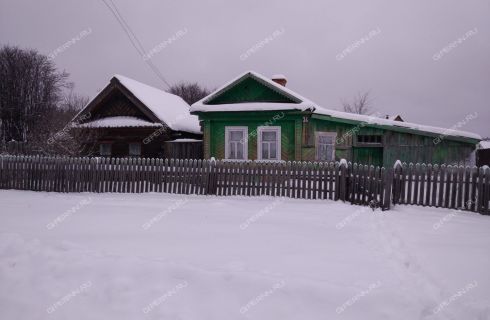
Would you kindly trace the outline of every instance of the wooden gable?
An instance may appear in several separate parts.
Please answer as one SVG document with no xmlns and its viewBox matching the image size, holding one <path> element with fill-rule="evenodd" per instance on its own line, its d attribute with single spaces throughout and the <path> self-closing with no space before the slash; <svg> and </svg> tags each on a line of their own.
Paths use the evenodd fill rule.
<svg viewBox="0 0 490 320">
<path fill-rule="evenodd" d="M 125 95 L 118 91 L 114 91 L 109 97 L 100 103 L 98 107 L 94 108 L 92 114 L 92 120 L 96 120 L 101 118 L 119 116 L 129 116 L 134 117 L 148 121 L 150 121 L 149 117 L 142 112 L 133 102 L 128 99 Z"/>
<path fill-rule="evenodd" d="M 209 105 L 228 104 L 251 102 L 286 103 L 299 103 L 298 99 L 288 95 L 272 87 L 266 83 L 250 75 L 247 75 L 217 93 L 205 103 Z"/>
<path fill-rule="evenodd" d="M 84 109 L 77 117 L 90 112 L 90 117 L 84 117 L 80 123 L 88 122 L 107 117 L 126 116 L 135 117 L 146 121 L 160 123 L 162 122 L 138 99 L 128 90 L 117 81 L 117 79 L 113 79 L 110 84 L 105 87 Z"/>
</svg>

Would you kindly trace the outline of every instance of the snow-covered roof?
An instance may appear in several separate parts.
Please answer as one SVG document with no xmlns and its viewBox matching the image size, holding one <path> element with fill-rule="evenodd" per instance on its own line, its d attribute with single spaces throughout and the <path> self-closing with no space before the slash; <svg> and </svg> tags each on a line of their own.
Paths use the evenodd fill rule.
<svg viewBox="0 0 490 320">
<path fill-rule="evenodd" d="M 151 127 L 158 128 L 164 126 L 160 123 L 149 122 L 135 117 L 125 116 L 115 116 L 113 117 L 107 117 L 87 122 L 80 124 L 74 124 L 75 127 L 84 128 L 106 128 L 139 127 Z"/>
<path fill-rule="evenodd" d="M 301 110 L 299 111 L 314 110 L 317 106 L 317 104 L 295 92 L 254 71 L 247 71 L 222 86 L 209 95 L 198 101 L 191 106 L 191 112 L 202 112 L 225 111 L 256 111 L 279 110 Z M 206 103 L 224 91 L 239 83 L 243 79 L 245 79 L 250 76 L 266 85 L 273 90 L 279 93 L 292 98 L 298 101 L 298 103 L 278 103 L 256 102 L 247 102 L 231 104 L 216 104 L 210 105 Z"/>
<path fill-rule="evenodd" d="M 137 98 L 159 119 L 172 129 L 176 131 L 184 131 L 196 133 L 201 133 L 198 117 L 190 114 L 189 106 L 181 97 L 150 86 L 121 75 L 115 75 L 114 77 Z"/>
<path fill-rule="evenodd" d="M 291 110 L 310 111 L 316 114 L 330 116 L 334 118 L 351 120 L 370 124 L 404 128 L 432 134 L 440 135 L 441 139 L 448 136 L 476 139 L 481 140 L 481 136 L 474 133 L 463 131 L 443 128 L 393 120 L 380 118 L 376 116 L 362 115 L 338 111 L 321 107 L 312 101 L 258 73 L 253 71 L 247 71 L 222 86 L 206 97 L 195 103 L 191 107 L 191 112 L 209 112 L 232 111 L 262 111 Z M 209 105 L 207 102 L 238 83 L 247 76 L 251 76 L 279 92 L 294 98 L 300 103 L 288 103 L 250 102 L 227 104 L 217 104 Z"/>
<path fill-rule="evenodd" d="M 286 76 L 282 74 L 276 74 L 272 76 L 271 79 L 285 79 L 287 80 Z"/>
<path fill-rule="evenodd" d="M 365 123 L 377 125 L 389 126 L 410 129 L 428 133 L 440 135 L 442 139 L 447 136 L 469 138 L 481 140 L 481 136 L 477 134 L 469 132 L 457 130 L 424 125 L 406 122 L 384 119 L 374 116 L 355 114 L 319 107 L 314 112 L 315 114 L 326 115 L 335 118 L 352 120 Z"/>
<path fill-rule="evenodd" d="M 202 142 L 202 140 L 196 139 L 191 139 L 184 138 L 180 139 L 176 139 L 171 141 L 166 141 L 169 142 L 176 142 L 180 143 L 183 142 L 187 143 L 198 142 Z"/>
<path fill-rule="evenodd" d="M 480 144 L 480 149 L 490 149 L 490 141 L 482 141 L 484 140 L 480 141 L 479 146 Z"/>
</svg>

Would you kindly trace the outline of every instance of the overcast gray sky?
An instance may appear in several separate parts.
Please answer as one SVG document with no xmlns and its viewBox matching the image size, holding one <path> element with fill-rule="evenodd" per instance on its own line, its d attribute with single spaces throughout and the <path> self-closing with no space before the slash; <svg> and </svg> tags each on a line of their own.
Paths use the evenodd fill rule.
<svg viewBox="0 0 490 320">
<path fill-rule="evenodd" d="M 147 51 L 161 44 L 151 59 L 170 83 L 186 80 L 197 81 L 210 88 L 219 86 L 246 70 L 253 70 L 268 76 L 281 72 L 289 78 L 288 87 L 327 108 L 340 109 L 340 99 L 348 99 L 358 92 L 371 91 L 375 111 L 385 114 L 401 114 L 407 121 L 450 128 L 456 125 L 468 115 L 477 113 L 477 119 L 471 120 L 459 129 L 490 136 L 490 0 L 436 0 L 310 1 L 276 0 L 151 1 L 113 0 Z M 0 0 L 0 45 L 7 44 L 36 49 L 47 55 L 86 29 L 90 33 L 55 56 L 55 63 L 69 72 L 78 92 L 92 97 L 105 86 L 113 74 L 121 74 L 157 87 L 165 88 L 132 46 L 123 30 L 102 0 L 77 1 L 73 0 Z M 243 53 L 269 36 L 274 38 L 245 59 Z M 364 37 L 369 39 L 341 57 L 342 51 Z M 170 44 L 162 44 L 180 30 L 186 33 Z M 458 42 L 467 32 L 472 33 Z"/>
</svg>

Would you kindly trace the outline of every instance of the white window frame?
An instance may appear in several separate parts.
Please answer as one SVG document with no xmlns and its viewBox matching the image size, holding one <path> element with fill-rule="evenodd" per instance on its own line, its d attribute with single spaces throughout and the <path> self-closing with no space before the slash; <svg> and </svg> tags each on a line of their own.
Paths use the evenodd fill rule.
<svg viewBox="0 0 490 320">
<path fill-rule="evenodd" d="M 100 143 L 99 148 L 99 155 L 102 156 L 112 156 L 112 143 Z M 108 145 L 109 147 L 109 153 L 107 154 L 103 154 L 102 151 L 102 146 L 104 145 Z"/>
<path fill-rule="evenodd" d="M 333 144 L 332 145 L 332 153 L 331 160 L 325 160 L 329 162 L 334 161 L 335 161 L 335 157 L 337 133 L 335 132 L 315 132 L 315 157 L 316 161 L 326 161 L 324 160 L 320 160 L 319 153 L 319 137 L 324 136 L 332 137 Z"/>
<path fill-rule="evenodd" d="M 239 161 L 243 161 L 248 160 L 248 127 L 246 126 L 226 126 L 225 129 L 225 159 L 228 160 Z M 229 139 L 230 133 L 233 131 L 242 131 L 244 139 L 243 144 L 244 149 L 243 152 L 243 159 L 233 159 L 229 158 L 230 147 L 229 146 Z"/>
<path fill-rule="evenodd" d="M 267 161 L 281 161 L 281 126 L 259 126 L 257 132 L 258 132 L 257 145 L 257 158 L 258 160 Z M 277 159 L 263 159 L 262 156 L 262 133 L 265 132 L 269 132 L 267 131 L 272 131 L 276 132 L 276 140 L 277 146 L 276 150 L 277 154 Z"/>
</svg>

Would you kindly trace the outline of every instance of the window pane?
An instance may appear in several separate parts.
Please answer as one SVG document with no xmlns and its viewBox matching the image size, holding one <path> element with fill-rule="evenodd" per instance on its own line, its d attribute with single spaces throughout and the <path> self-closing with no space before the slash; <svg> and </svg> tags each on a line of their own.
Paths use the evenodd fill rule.
<svg viewBox="0 0 490 320">
<path fill-rule="evenodd" d="M 263 132 L 262 133 L 262 141 L 275 141 L 276 139 L 276 132 L 274 131 L 265 131 Z"/>
<path fill-rule="evenodd" d="M 324 161 L 329 159 L 327 159 L 326 146 L 324 145 L 323 144 L 319 151 L 320 155 L 320 160 Z"/>
<path fill-rule="evenodd" d="M 244 145 L 242 143 L 238 143 L 236 144 L 237 148 L 237 157 L 235 158 L 240 159 L 244 159 L 243 148 L 244 150 Z"/>
<path fill-rule="evenodd" d="M 243 138 L 243 131 L 230 131 L 230 141 L 241 141 Z"/>
<path fill-rule="evenodd" d="M 229 158 L 234 159 L 236 158 L 236 147 L 235 143 L 231 142 L 230 145 L 230 153 Z"/>
<path fill-rule="evenodd" d="M 270 158 L 273 159 L 277 159 L 277 143 L 273 142 L 274 143 L 270 143 Z"/>
<path fill-rule="evenodd" d="M 141 154 L 141 144 L 139 143 L 130 143 L 129 146 L 129 155 L 134 156 L 140 156 Z"/>
<path fill-rule="evenodd" d="M 331 145 L 327 145 L 329 146 L 326 146 L 326 151 L 325 160 L 331 161 L 332 159 L 333 161 L 333 149 Z"/>
<path fill-rule="evenodd" d="M 103 143 L 104 144 L 100 144 L 100 146 L 99 151 L 100 155 L 105 156 L 110 156 L 111 154 L 111 144 Z"/>
<path fill-rule="evenodd" d="M 263 142 L 262 145 L 262 159 L 269 159 L 268 144 L 269 143 Z"/>
<path fill-rule="evenodd" d="M 317 152 L 317 159 L 320 161 L 333 161 L 334 159 L 333 152 L 335 149 L 335 141 L 336 135 L 334 134 L 325 134 L 319 133 L 317 137 L 317 146 L 316 144 Z"/>
<path fill-rule="evenodd" d="M 334 137 L 332 136 L 321 135 L 317 137 L 319 138 L 319 143 L 328 144 L 333 144 L 334 140 Z"/>
</svg>

